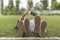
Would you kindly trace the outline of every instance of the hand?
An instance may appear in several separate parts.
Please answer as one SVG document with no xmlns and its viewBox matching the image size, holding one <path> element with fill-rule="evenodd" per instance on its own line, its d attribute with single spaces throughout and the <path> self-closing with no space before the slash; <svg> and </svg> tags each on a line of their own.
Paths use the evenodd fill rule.
<svg viewBox="0 0 60 40">
<path fill-rule="evenodd" d="M 28 11 L 31 11 L 31 9 L 28 5 L 28 9 L 27 7 Z"/>
</svg>

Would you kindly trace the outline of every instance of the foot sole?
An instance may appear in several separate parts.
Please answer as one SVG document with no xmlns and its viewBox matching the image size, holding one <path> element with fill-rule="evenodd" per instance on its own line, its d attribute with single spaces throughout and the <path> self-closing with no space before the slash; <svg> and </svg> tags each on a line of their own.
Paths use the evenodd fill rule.
<svg viewBox="0 0 60 40">
<path fill-rule="evenodd" d="M 28 19 L 25 19 L 24 23 L 25 33 L 28 37 L 30 33 L 29 29 L 29 25 L 30 23 Z"/>
<path fill-rule="evenodd" d="M 41 20 L 39 16 L 36 16 L 34 20 L 35 24 L 35 28 L 34 31 L 35 33 L 39 33 L 40 22 Z"/>
<path fill-rule="evenodd" d="M 45 29 L 47 25 L 46 21 L 41 21 L 40 25 L 41 23 L 40 27 L 41 25 L 41 28 L 39 34 L 39 36 L 43 37 L 45 33 Z"/>
<path fill-rule="evenodd" d="M 18 24 L 18 36 L 21 37 L 23 36 L 23 22 L 21 20 Z"/>
</svg>

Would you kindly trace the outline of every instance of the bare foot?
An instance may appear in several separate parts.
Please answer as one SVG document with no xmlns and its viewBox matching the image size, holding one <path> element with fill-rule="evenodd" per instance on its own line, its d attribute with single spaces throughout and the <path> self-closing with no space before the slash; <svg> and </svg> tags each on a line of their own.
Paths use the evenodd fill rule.
<svg viewBox="0 0 60 40">
<path fill-rule="evenodd" d="M 25 33 L 28 37 L 30 33 L 29 29 L 29 25 L 30 23 L 28 19 L 25 19 L 24 23 Z"/>
<path fill-rule="evenodd" d="M 36 16 L 34 20 L 35 24 L 35 28 L 34 31 L 35 33 L 39 33 L 39 29 L 40 23 L 41 20 L 39 16 Z"/>
<path fill-rule="evenodd" d="M 43 37 L 45 33 L 45 29 L 47 25 L 46 21 L 41 21 L 41 24 L 40 22 L 41 25 L 40 24 L 41 29 L 39 32 L 39 36 Z"/>
<path fill-rule="evenodd" d="M 21 37 L 23 36 L 23 22 L 21 21 L 19 21 L 18 26 L 18 36 Z"/>
</svg>

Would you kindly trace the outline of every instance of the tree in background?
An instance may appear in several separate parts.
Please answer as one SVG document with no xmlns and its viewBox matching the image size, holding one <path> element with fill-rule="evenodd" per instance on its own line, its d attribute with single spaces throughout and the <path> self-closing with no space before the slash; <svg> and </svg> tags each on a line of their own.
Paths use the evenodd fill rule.
<svg viewBox="0 0 60 40">
<path fill-rule="evenodd" d="M 16 13 L 19 14 L 19 6 L 20 0 L 16 0 Z"/>
<path fill-rule="evenodd" d="M 57 4 L 57 0 L 52 0 L 51 5 L 51 9 L 54 10 L 56 9 Z"/>
<path fill-rule="evenodd" d="M 56 8 L 56 10 L 60 10 L 60 3 L 57 3 L 55 10 Z"/>
<path fill-rule="evenodd" d="M 36 3 L 34 9 L 35 10 L 41 11 L 42 9 L 42 4 L 40 4 L 40 1 Z"/>
<path fill-rule="evenodd" d="M 15 10 L 16 8 L 14 6 L 13 0 L 9 0 L 9 5 L 6 6 L 3 10 L 3 14 L 6 15 L 11 15 L 16 13 Z"/>
<path fill-rule="evenodd" d="M 9 5 L 8 6 L 9 10 L 9 14 L 14 14 L 14 9 L 15 11 L 14 6 L 13 0 L 9 0 Z"/>
<path fill-rule="evenodd" d="M 40 7 L 39 6 L 35 6 L 34 9 L 35 10 L 41 11 Z"/>
<path fill-rule="evenodd" d="M 1 0 L 1 13 L 3 13 L 3 0 Z"/>
<path fill-rule="evenodd" d="M 48 0 L 41 0 L 42 6 L 43 4 L 43 9 L 46 10 L 48 6 Z"/>
<path fill-rule="evenodd" d="M 14 0 L 9 0 L 9 9 L 12 10 L 14 6 L 13 1 Z"/>
<path fill-rule="evenodd" d="M 28 0 L 28 6 L 26 6 L 32 8 L 33 4 L 33 0 Z"/>
</svg>

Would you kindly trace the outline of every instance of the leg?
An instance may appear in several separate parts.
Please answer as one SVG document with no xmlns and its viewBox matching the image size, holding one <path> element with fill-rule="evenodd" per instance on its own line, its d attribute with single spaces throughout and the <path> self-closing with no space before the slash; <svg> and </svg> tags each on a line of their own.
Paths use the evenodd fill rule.
<svg viewBox="0 0 60 40">
<path fill-rule="evenodd" d="M 41 21 L 41 30 L 39 30 L 39 36 L 44 36 L 45 33 L 45 29 L 47 25 L 46 21 Z"/>
<path fill-rule="evenodd" d="M 40 26 L 40 22 L 41 20 L 39 16 L 36 16 L 34 20 L 35 24 L 35 28 L 34 31 L 35 33 L 39 33 Z"/>
<path fill-rule="evenodd" d="M 21 36 L 19 37 L 23 36 L 23 22 L 21 20 L 18 24 L 18 29 L 19 27 L 18 32 L 18 36 Z"/>
<path fill-rule="evenodd" d="M 24 30 L 26 35 L 29 36 L 30 32 L 29 29 L 29 25 L 30 23 L 28 19 L 25 19 L 24 24 L 24 26 L 25 30 Z"/>
</svg>

